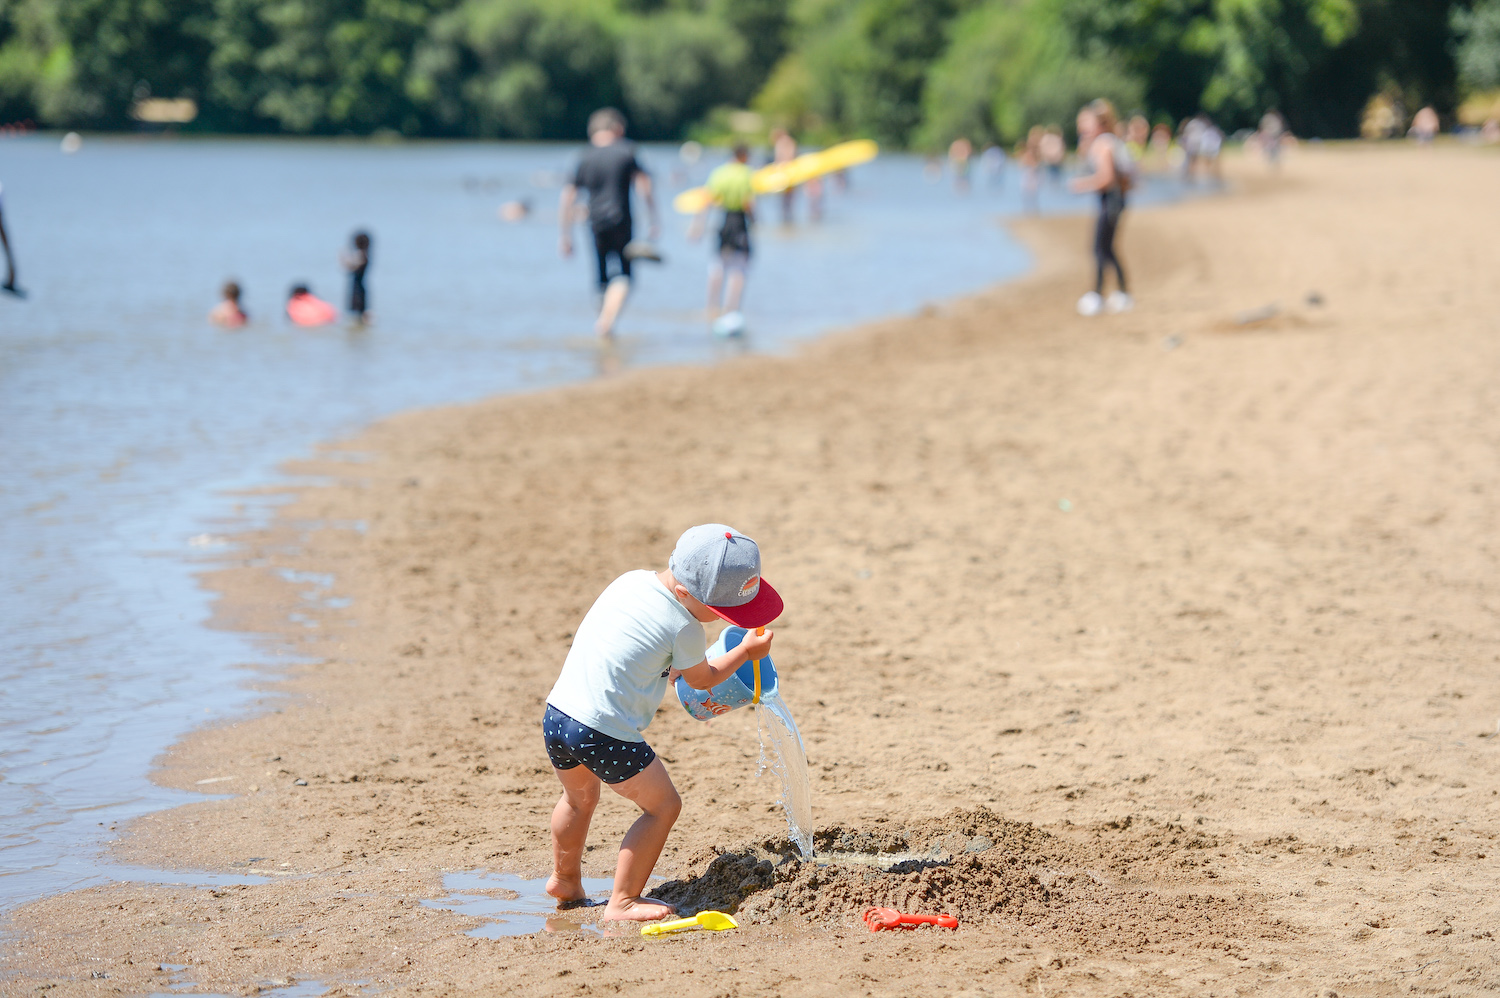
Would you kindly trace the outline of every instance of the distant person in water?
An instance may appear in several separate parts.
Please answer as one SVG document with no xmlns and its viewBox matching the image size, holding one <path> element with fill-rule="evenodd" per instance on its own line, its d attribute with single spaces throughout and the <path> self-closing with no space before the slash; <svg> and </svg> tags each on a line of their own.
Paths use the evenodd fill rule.
<svg viewBox="0 0 1500 998">
<path fill-rule="evenodd" d="M 348 311 L 359 324 L 365 324 L 369 318 L 369 313 L 365 277 L 370 264 L 371 237 L 365 231 L 355 232 L 352 238 L 352 250 L 342 253 L 340 261 L 345 270 L 350 274 L 350 290 L 348 302 Z"/>
<path fill-rule="evenodd" d="M 4 223 L 3 200 L 0 200 L 0 248 L 4 249 L 6 264 L 6 275 L 4 284 L 0 285 L 0 289 L 20 297 L 24 297 L 24 293 L 16 286 L 16 272 L 14 259 L 7 232 Z M 0 187 L 2 193 L 4 187 Z"/>
<path fill-rule="evenodd" d="M 1225 135 L 1207 114 L 1199 114 L 1202 126 L 1198 141 L 1198 162 L 1201 169 L 1213 184 L 1222 185 L 1222 171 L 1220 158 Z"/>
<path fill-rule="evenodd" d="M 610 337 L 631 289 L 631 257 L 624 252 L 634 236 L 631 203 L 632 187 L 645 202 L 650 216 L 650 240 L 657 240 L 659 226 L 651 179 L 637 159 L 634 145 L 625 139 L 626 125 L 624 116 L 615 108 L 604 108 L 593 113 L 588 121 L 589 145 L 581 156 L 573 180 L 562 188 L 559 209 L 561 232 L 559 246 L 561 255 L 568 258 L 573 253 L 572 230 L 575 206 L 580 189 L 588 194 L 588 216 L 596 249 L 598 286 L 603 296 L 594 331 L 602 338 Z"/>
<path fill-rule="evenodd" d="M 754 221 L 754 200 L 748 147 L 742 144 L 734 148 L 732 159 L 714 170 L 705 183 L 715 205 L 724 211 L 718 235 L 718 251 L 710 265 L 707 304 L 709 318 L 716 321 L 722 314 L 727 322 L 715 324 L 715 331 L 727 334 L 739 332 L 742 323 L 731 318 L 738 317 L 751 253 L 750 228 Z M 708 208 L 695 218 L 688 237 L 695 240 L 703 234 Z"/>
<path fill-rule="evenodd" d="M 209 317 L 212 322 L 224 328 L 241 328 L 248 322 L 248 316 L 241 306 L 241 287 L 235 281 L 228 281 L 223 286 L 221 292 L 221 300 L 211 311 Z"/>
<path fill-rule="evenodd" d="M 1039 137 L 1038 144 L 1038 154 L 1052 184 L 1057 185 L 1061 184 L 1063 173 L 1063 164 L 1066 157 L 1066 145 L 1060 128 L 1056 126 L 1047 126 Z"/>
<path fill-rule="evenodd" d="M 326 325 L 337 320 L 338 312 L 334 306 L 314 296 L 306 284 L 297 284 L 291 290 L 286 307 L 287 317 L 296 325 L 307 327 Z"/>
<path fill-rule="evenodd" d="M 1115 132 L 1116 119 L 1113 104 L 1101 98 L 1084 107 L 1078 114 L 1079 158 L 1087 172 L 1071 182 L 1074 192 L 1099 194 L 1099 209 L 1094 238 L 1096 273 L 1095 288 L 1078 299 L 1077 310 L 1081 315 L 1094 316 L 1106 309 L 1111 312 L 1121 312 L 1132 308 L 1133 300 L 1127 291 L 1126 278 L 1115 248 L 1116 232 L 1126 204 L 1126 195 L 1134 180 L 1134 166 L 1124 142 Z M 1106 300 L 1103 296 L 1106 274 L 1111 267 L 1115 273 L 1118 288 Z"/>
<path fill-rule="evenodd" d="M 1007 158 L 1005 151 L 998 145 L 990 144 L 985 147 L 980 156 L 980 168 L 987 181 L 987 185 L 993 188 L 999 188 L 1003 182 L 1003 176 Z"/>
<path fill-rule="evenodd" d="M 967 193 L 970 186 L 969 177 L 973 145 L 966 137 L 959 136 L 952 141 L 948 149 L 948 161 L 953 180 L 955 190 L 961 193 Z"/>
<path fill-rule="evenodd" d="M 784 129 L 776 128 L 770 134 L 774 164 L 785 164 L 795 159 L 798 154 L 798 145 L 796 139 Z M 795 199 L 798 187 L 794 185 L 786 188 L 780 193 L 781 213 L 782 224 L 789 225 L 793 223 Z"/>
<path fill-rule="evenodd" d="M 1026 139 L 1017 146 L 1016 157 L 1021 168 L 1021 190 L 1024 209 L 1030 214 L 1039 213 L 1039 194 L 1041 183 L 1041 168 L 1040 141 L 1045 130 L 1040 126 L 1032 126 Z"/>
</svg>

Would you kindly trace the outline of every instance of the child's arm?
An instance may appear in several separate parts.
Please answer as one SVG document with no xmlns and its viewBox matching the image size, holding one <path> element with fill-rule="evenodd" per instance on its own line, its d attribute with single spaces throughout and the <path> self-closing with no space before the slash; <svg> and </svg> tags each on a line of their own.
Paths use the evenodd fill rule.
<svg viewBox="0 0 1500 998">
<path fill-rule="evenodd" d="M 725 680 L 748 660 L 767 657 L 774 633 L 768 630 L 763 634 L 747 633 L 739 645 L 727 653 L 712 660 L 706 660 L 686 669 L 671 669 L 668 678 L 674 681 L 680 675 L 692 689 L 708 690 Z"/>
</svg>

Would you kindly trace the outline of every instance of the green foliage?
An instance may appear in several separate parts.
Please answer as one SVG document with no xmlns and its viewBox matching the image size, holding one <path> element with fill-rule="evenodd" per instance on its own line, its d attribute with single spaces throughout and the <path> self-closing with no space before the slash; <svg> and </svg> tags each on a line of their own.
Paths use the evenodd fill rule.
<svg viewBox="0 0 1500 998">
<path fill-rule="evenodd" d="M 1455 9 L 1452 16 L 1453 27 L 1460 40 L 1457 50 L 1457 70 L 1461 82 L 1472 91 L 1482 91 L 1500 88 L 1500 0 L 1480 0 L 1471 10 Z"/>
<path fill-rule="evenodd" d="M 741 100 L 749 100 L 788 50 L 788 36 L 791 20 L 788 0 L 708 0 L 706 10 L 709 16 L 726 25 L 742 38 L 747 49 L 741 86 L 745 92 Z"/>
<path fill-rule="evenodd" d="M 1461 81 L 1471 90 L 1500 86 L 1500 0 L 855 0 L 0 0 L 0 122 L 30 117 L 50 126 L 128 128 L 131 106 L 144 96 L 193 97 L 200 105 L 199 129 L 333 134 L 395 129 L 408 134 L 580 139 L 588 112 L 605 103 L 623 106 L 638 136 L 672 138 L 747 106 L 820 141 L 860 133 L 897 145 L 939 146 L 960 133 L 978 141 L 1011 140 L 1035 122 L 1068 123 L 1079 103 L 1103 94 L 1122 108 L 1175 119 L 1206 108 L 1226 127 L 1252 124 L 1266 107 L 1279 106 L 1299 133 L 1353 134 L 1364 102 L 1377 91 L 1452 111 Z"/>
<path fill-rule="evenodd" d="M 1046 0 L 993 0 L 963 15 L 954 25 L 952 45 L 931 70 L 925 95 L 925 114 L 919 145 L 939 149 L 960 135 L 979 142 L 1015 142 L 1033 125 L 1068 125 L 1080 106 L 1097 97 L 1109 98 L 1123 111 L 1141 106 L 1145 82 L 1126 68 L 1118 55 L 1095 44 L 1087 55 L 1062 23 L 1057 5 Z"/>
<path fill-rule="evenodd" d="M 778 62 L 752 103 L 752 108 L 763 116 L 772 127 L 784 128 L 803 135 L 822 132 L 826 124 L 813 108 L 814 79 L 800 53 L 791 53 Z"/>
<path fill-rule="evenodd" d="M 1266 107 L 1281 107 L 1295 130 L 1309 134 L 1356 135 L 1360 108 L 1374 90 L 1396 88 L 1427 101 L 1452 104 L 1452 62 L 1446 52 L 1448 0 L 1061 0 L 1064 18 L 1075 37 L 1095 41 L 1113 52 L 1146 81 L 1146 105 L 1179 118 L 1205 108 L 1228 127 L 1252 125 Z"/>
<path fill-rule="evenodd" d="M 117 127 L 129 124 L 128 110 L 135 101 L 156 92 L 196 96 L 209 50 L 195 31 L 203 16 L 201 0 L 15 0 L 0 6 L 0 105 L 9 113 L 33 115 L 44 120 Z"/>
<path fill-rule="evenodd" d="M 206 112 L 212 126 L 247 129 L 269 127 L 288 132 L 367 132 L 381 126 L 416 131 L 420 123 L 403 86 L 416 38 L 433 11 L 433 4 L 420 0 L 211 0 L 212 15 L 202 31 L 213 52 L 208 63 Z"/>
<path fill-rule="evenodd" d="M 906 145 L 920 124 L 923 92 L 929 67 L 948 46 L 948 26 L 958 11 L 957 0 L 810 0 L 798 13 L 797 33 L 803 40 L 797 48 L 812 79 L 811 110 L 830 125 L 846 132 L 864 134 L 889 143 Z"/>
<path fill-rule="evenodd" d="M 592 0 L 467 0 L 455 9 L 432 20 L 426 40 L 415 51 L 405 91 L 442 132 L 493 137 L 536 138 L 583 135 L 588 115 L 600 105 L 619 103 L 615 14 L 608 5 Z"/>
<path fill-rule="evenodd" d="M 620 46 L 620 75 L 632 128 L 641 136 L 655 138 L 677 136 L 716 105 L 751 96 L 739 85 L 748 50 L 746 43 L 728 24 L 706 15 L 682 11 L 667 11 L 630 20 Z"/>
</svg>

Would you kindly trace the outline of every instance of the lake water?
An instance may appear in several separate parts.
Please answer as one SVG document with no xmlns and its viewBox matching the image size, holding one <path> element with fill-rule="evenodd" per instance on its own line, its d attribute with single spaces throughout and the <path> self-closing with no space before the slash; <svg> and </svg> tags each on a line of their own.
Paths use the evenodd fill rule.
<svg viewBox="0 0 1500 998">
<path fill-rule="evenodd" d="M 101 864 L 100 851 L 120 821 L 199 796 L 160 789 L 146 779 L 153 758 L 190 728 L 256 707 L 244 663 L 285 663 L 286 651 L 204 627 L 209 599 L 194 580 L 226 522 L 269 516 L 272 505 L 226 494 L 276 482 L 278 464 L 388 413 L 596 377 L 618 366 L 711 362 L 735 350 L 782 351 L 815 334 L 970 291 L 1023 271 L 1028 257 L 996 221 L 1020 208 L 1014 172 L 997 188 L 981 177 L 967 196 L 924 176 L 920 159 L 889 155 L 854 172 L 849 192 L 831 194 L 821 225 L 761 225 L 746 309 L 751 334 L 737 347 L 713 340 L 699 315 L 708 249 L 688 242 L 667 204 L 676 188 L 704 178 L 715 156 L 689 168 L 670 147 L 643 150 L 663 190 L 665 266 L 643 266 L 613 353 L 594 346 L 590 253 L 563 262 L 556 253 L 556 186 L 576 147 L 470 143 L 377 145 L 351 142 L 88 137 L 77 155 L 63 155 L 54 136 L 0 137 L 4 211 L 28 301 L 0 300 L 0 693 L 0 906 L 127 875 Z M 279 316 L 287 287 L 299 280 L 336 303 L 345 296 L 336 256 L 357 227 L 374 234 L 369 286 L 376 323 L 367 331 L 291 329 Z M 245 287 L 252 326 L 229 334 L 204 321 L 221 281 L 233 276 Z M 537 210 L 519 225 L 500 222 L 496 207 L 510 198 L 533 198 Z M 1044 211 L 1082 210 L 1084 201 L 1047 190 Z"/>
</svg>

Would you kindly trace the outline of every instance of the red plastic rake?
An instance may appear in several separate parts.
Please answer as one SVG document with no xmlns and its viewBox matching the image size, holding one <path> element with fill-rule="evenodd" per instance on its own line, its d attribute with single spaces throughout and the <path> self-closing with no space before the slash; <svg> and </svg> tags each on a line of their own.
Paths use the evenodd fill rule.
<svg viewBox="0 0 1500 998">
<path fill-rule="evenodd" d="M 901 913 L 893 909 L 877 907 L 867 910 L 862 917 L 871 931 L 914 927 L 918 925 L 929 924 L 947 928 L 957 928 L 959 923 L 955 917 L 945 914 L 929 915 Z"/>
</svg>

